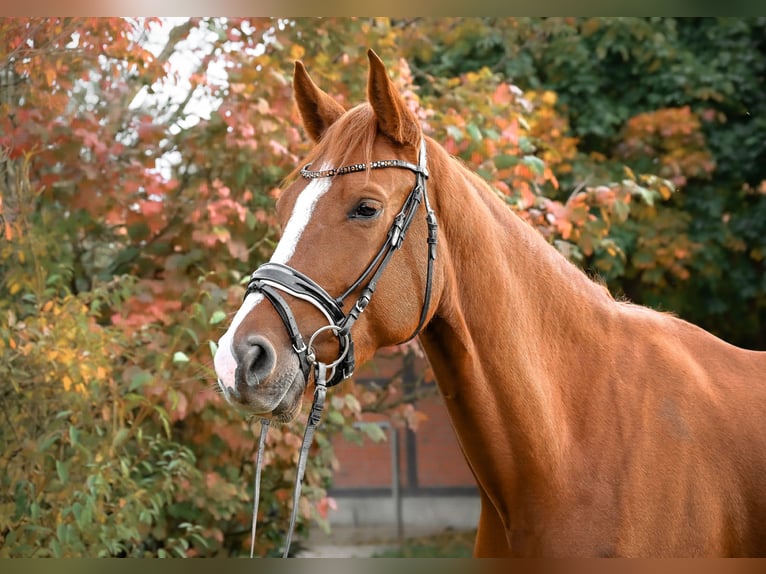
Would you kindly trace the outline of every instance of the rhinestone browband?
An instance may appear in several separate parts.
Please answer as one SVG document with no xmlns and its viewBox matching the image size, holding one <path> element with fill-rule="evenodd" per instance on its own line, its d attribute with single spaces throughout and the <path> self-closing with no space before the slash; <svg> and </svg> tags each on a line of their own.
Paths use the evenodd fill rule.
<svg viewBox="0 0 766 574">
<path fill-rule="evenodd" d="M 414 164 L 403 160 L 394 159 L 392 160 L 381 160 L 368 163 L 361 163 L 349 165 L 341 167 L 318 171 L 313 171 L 308 169 L 311 164 L 304 166 L 300 171 L 301 176 L 307 179 L 313 179 L 325 177 L 331 177 L 356 172 L 364 171 L 368 169 L 378 169 L 392 167 L 405 168 L 428 177 L 428 171 Z"/>
</svg>

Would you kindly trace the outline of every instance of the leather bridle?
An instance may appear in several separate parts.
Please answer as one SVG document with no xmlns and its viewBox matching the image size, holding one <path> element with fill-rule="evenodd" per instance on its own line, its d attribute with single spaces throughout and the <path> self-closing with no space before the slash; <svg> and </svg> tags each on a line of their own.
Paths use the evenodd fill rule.
<svg viewBox="0 0 766 574">
<path fill-rule="evenodd" d="M 407 340 L 414 338 L 420 331 L 425 323 L 430 303 L 433 269 L 433 262 L 436 256 L 437 224 L 435 215 L 430 206 L 426 188 L 428 173 L 426 166 L 426 147 L 423 139 L 420 149 L 418 166 L 400 159 L 376 161 L 320 171 L 309 171 L 310 163 L 300 170 L 300 175 L 307 179 L 337 176 L 369 169 L 400 168 L 415 172 L 416 182 L 390 227 L 386 240 L 361 275 L 339 297 L 334 298 L 323 288 L 308 276 L 284 264 L 270 262 L 262 265 L 252 274 L 245 296 L 255 292 L 261 293 L 274 307 L 284 324 L 300 362 L 301 369 L 307 382 L 311 367 L 317 362 L 311 344 L 320 332 L 329 330 L 337 337 L 339 344 L 339 357 L 327 367 L 330 372 L 327 387 L 333 386 L 353 375 L 355 363 L 351 328 L 370 302 L 378 283 L 394 252 L 400 248 L 421 202 L 425 203 L 428 232 L 428 262 L 423 305 L 418 324 L 413 333 Z M 326 317 L 329 323 L 313 334 L 308 344 L 305 343 L 290 307 L 279 291 L 311 303 Z M 369 278 L 359 296 L 348 312 L 343 311 L 344 301 Z"/>
<path fill-rule="evenodd" d="M 408 340 L 414 338 L 425 324 L 430 306 L 434 261 L 436 257 L 437 233 L 437 219 L 430 206 L 426 185 L 428 175 L 425 139 L 421 139 L 417 165 L 400 159 L 376 161 L 311 172 L 309 163 L 300 170 L 301 176 L 307 179 L 331 177 L 373 169 L 400 168 L 415 172 L 416 181 L 389 229 L 386 240 L 361 275 L 336 299 L 311 278 L 287 265 L 271 262 L 261 265 L 252 275 L 245 294 L 260 293 L 272 304 L 284 324 L 299 362 L 304 378 L 307 384 L 313 367 L 314 371 L 315 392 L 303 439 L 299 458 L 290 524 L 287 532 L 283 558 L 288 556 L 298 508 L 302 481 L 310 446 L 323 409 L 326 388 L 337 384 L 353 375 L 355 361 L 351 328 L 369 305 L 379 280 L 389 263 L 394 252 L 399 249 L 421 203 L 426 209 L 428 257 L 423 305 L 417 326 Z M 316 330 L 306 344 L 291 308 L 281 293 L 306 301 L 318 309 L 328 319 L 328 324 Z M 253 519 L 251 537 L 251 556 L 253 558 L 259 497 L 261 466 L 269 419 L 261 419 L 261 431 L 256 463 Z M 326 331 L 332 332 L 339 341 L 339 355 L 331 364 L 318 361 L 313 345 L 317 336 Z M 343 309 L 344 301 L 360 287 L 362 291 L 347 313 Z"/>
</svg>

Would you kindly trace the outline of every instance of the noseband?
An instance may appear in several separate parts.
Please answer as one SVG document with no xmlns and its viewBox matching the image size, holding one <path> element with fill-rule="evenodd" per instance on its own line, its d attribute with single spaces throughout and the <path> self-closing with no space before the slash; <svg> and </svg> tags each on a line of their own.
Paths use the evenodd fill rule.
<svg viewBox="0 0 766 574">
<path fill-rule="evenodd" d="M 252 275 L 245 294 L 260 293 L 272 304 L 283 322 L 299 361 L 301 370 L 307 384 L 313 367 L 315 386 L 314 399 L 304 434 L 299 458 L 290 524 L 287 532 L 283 558 L 288 556 L 298 508 L 302 481 L 309 449 L 323 409 L 326 388 L 337 384 L 353 375 L 355 361 L 351 328 L 368 306 L 380 279 L 394 252 L 400 248 L 421 202 L 425 205 L 428 234 L 427 238 L 428 254 L 425 290 L 419 322 L 413 333 L 407 340 L 414 338 L 424 326 L 430 305 L 432 285 L 433 265 L 436 255 L 437 233 L 437 221 L 428 199 L 426 183 L 428 177 L 425 139 L 421 143 L 417 165 L 399 159 L 376 161 L 320 171 L 310 171 L 310 163 L 300 170 L 301 176 L 307 179 L 330 177 L 373 169 L 400 168 L 412 171 L 416 177 L 415 184 L 395 217 L 383 244 L 361 275 L 336 299 L 311 278 L 287 265 L 271 262 L 261 265 Z M 306 343 L 303 338 L 292 310 L 280 292 L 310 303 L 324 315 L 329 323 L 314 332 Z M 339 344 L 339 355 L 331 364 L 324 364 L 317 359 L 313 344 L 318 335 L 328 330 L 335 335 Z M 261 433 L 256 461 L 254 504 L 251 538 L 251 556 L 253 558 L 259 495 L 261 462 L 269 420 L 261 418 Z M 348 311 L 344 312 L 344 301 L 361 287 L 361 293 Z"/>
</svg>

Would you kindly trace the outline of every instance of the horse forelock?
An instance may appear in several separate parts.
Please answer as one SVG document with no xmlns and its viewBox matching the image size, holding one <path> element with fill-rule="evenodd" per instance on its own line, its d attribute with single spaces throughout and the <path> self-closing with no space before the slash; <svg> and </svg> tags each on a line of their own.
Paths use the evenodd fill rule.
<svg viewBox="0 0 766 574">
<path fill-rule="evenodd" d="M 371 107 L 367 102 L 351 108 L 333 124 L 326 131 L 317 145 L 313 147 L 302 163 L 289 174 L 286 180 L 292 180 L 298 176 L 301 168 L 306 164 L 313 164 L 315 169 L 317 160 L 321 159 L 321 163 L 326 163 L 333 167 L 338 167 L 359 162 L 370 162 L 373 158 L 373 148 L 378 132 L 376 120 Z M 362 157 L 357 156 L 361 151 Z"/>
</svg>

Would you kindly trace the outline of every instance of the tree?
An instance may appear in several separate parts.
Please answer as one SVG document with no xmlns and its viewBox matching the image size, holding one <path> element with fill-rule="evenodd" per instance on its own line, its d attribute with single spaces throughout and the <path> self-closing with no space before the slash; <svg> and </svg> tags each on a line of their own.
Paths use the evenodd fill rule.
<svg viewBox="0 0 766 574">
<path fill-rule="evenodd" d="M 450 76 L 487 67 L 526 90 L 550 90 L 558 96 L 555 109 L 567 122 L 580 154 L 567 173 L 558 172 L 561 194 L 600 177 L 618 178 L 626 165 L 636 172 L 651 172 L 671 180 L 681 189 L 668 202 L 639 208 L 636 217 L 614 228 L 613 239 L 625 258 L 589 258 L 581 263 L 604 276 L 613 292 L 623 293 L 636 302 L 675 312 L 734 343 L 751 348 L 766 349 L 766 292 L 764 258 L 766 149 L 764 114 L 764 18 L 486 18 L 482 19 L 422 19 L 414 26 L 408 21 L 399 22 L 404 37 L 398 44 L 414 64 L 416 82 L 428 91 L 431 75 Z"/>
</svg>

